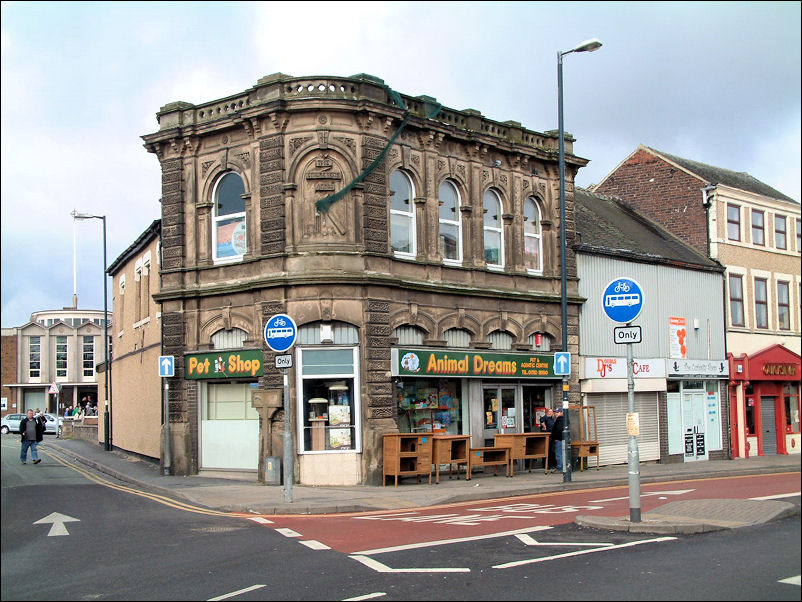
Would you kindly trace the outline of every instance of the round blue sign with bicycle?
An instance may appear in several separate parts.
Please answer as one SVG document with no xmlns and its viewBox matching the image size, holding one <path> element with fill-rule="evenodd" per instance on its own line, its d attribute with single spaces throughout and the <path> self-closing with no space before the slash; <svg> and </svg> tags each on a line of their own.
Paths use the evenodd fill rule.
<svg viewBox="0 0 802 602">
<path fill-rule="evenodd" d="M 628 323 L 636 319 L 643 309 L 644 296 L 640 285 L 634 280 L 624 277 L 614 279 L 608 284 L 602 296 L 602 302 L 604 311 L 611 320 L 620 323 Z"/>
<path fill-rule="evenodd" d="M 297 334 L 297 328 L 293 319 L 285 314 L 278 314 L 273 316 L 267 321 L 264 331 L 264 336 L 266 343 L 271 350 L 281 353 L 287 351 L 295 342 Z"/>
</svg>

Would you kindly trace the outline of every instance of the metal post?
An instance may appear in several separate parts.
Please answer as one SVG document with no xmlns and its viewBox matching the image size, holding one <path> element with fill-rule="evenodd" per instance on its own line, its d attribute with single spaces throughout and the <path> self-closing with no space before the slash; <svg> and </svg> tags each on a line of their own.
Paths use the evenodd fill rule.
<svg viewBox="0 0 802 602">
<path fill-rule="evenodd" d="M 636 436 L 630 433 L 628 440 L 628 474 L 630 517 L 630 521 L 634 523 L 641 523 L 641 508 L 640 491 L 639 458 L 638 444 Z M 634 414 L 635 410 L 634 403 L 634 379 L 632 343 L 627 343 L 627 388 L 628 410 L 629 414 Z"/>
<path fill-rule="evenodd" d="M 558 138 L 559 160 L 559 194 L 560 226 L 560 258 L 561 280 L 561 310 L 562 352 L 568 352 L 567 292 L 566 244 L 565 205 L 565 161 L 564 138 L 563 105 L 563 52 L 557 52 L 558 74 Z M 562 446 L 563 462 L 563 483 L 572 481 L 571 463 L 570 428 L 568 389 L 569 391 L 569 376 L 563 376 L 562 386 L 563 430 Z"/>
<path fill-rule="evenodd" d="M 107 250 L 106 237 L 106 216 L 100 216 L 103 223 L 103 246 L 104 268 L 103 274 L 104 284 L 104 326 L 105 378 L 105 395 L 104 428 L 105 450 L 108 451 L 112 449 L 111 405 L 110 398 L 111 365 L 109 355 L 108 318 Z"/>
<path fill-rule="evenodd" d="M 163 417 L 164 453 L 163 472 L 164 476 L 169 476 L 171 469 L 171 447 L 170 438 L 169 415 L 169 383 L 165 377 L 164 382 Z"/>
<path fill-rule="evenodd" d="M 290 422 L 289 376 L 289 369 L 282 369 L 284 389 L 283 395 L 284 417 L 283 452 L 284 474 L 284 502 L 293 502 L 294 463 L 293 452 L 293 443 Z"/>
</svg>

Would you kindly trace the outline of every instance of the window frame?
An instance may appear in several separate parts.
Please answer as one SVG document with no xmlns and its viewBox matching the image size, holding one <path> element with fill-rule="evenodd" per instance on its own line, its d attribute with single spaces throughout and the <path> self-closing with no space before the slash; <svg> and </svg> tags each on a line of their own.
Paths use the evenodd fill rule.
<svg viewBox="0 0 802 602">
<path fill-rule="evenodd" d="M 212 195 L 211 228 L 211 249 L 212 259 L 215 264 L 236 262 L 241 261 L 248 250 L 248 243 L 249 237 L 246 202 L 243 197 L 243 210 L 222 215 L 218 215 L 219 205 L 218 198 L 223 182 L 230 176 L 237 177 L 242 185 L 243 192 L 241 196 L 246 196 L 245 179 L 235 171 L 227 171 L 220 175 L 213 188 Z M 245 250 L 241 253 L 235 253 L 231 255 L 219 255 L 218 238 L 219 230 L 222 222 L 232 222 L 236 220 L 244 227 L 244 242 Z M 239 227 L 238 223 L 232 230 L 232 240 L 234 236 L 233 231 Z"/>
<path fill-rule="evenodd" d="M 413 180 L 403 169 L 393 169 L 389 180 L 390 184 L 388 188 L 388 205 L 390 209 L 390 238 L 391 248 L 395 256 L 406 259 L 414 259 L 417 255 L 417 232 L 415 200 L 415 189 Z M 409 192 L 409 210 L 405 211 L 393 208 L 393 202 L 394 192 L 392 188 L 391 189 L 393 178 L 397 173 L 404 180 Z M 394 218 L 398 220 L 405 220 L 407 231 L 408 252 L 395 249 L 394 226 Z"/>
<path fill-rule="evenodd" d="M 28 368 L 29 378 L 41 378 L 41 351 L 42 335 L 32 335 L 28 337 Z"/>
<path fill-rule="evenodd" d="M 482 199 L 483 215 L 483 224 L 482 228 L 483 236 L 483 254 L 487 267 L 490 269 L 503 270 L 505 263 L 503 221 L 503 205 L 499 193 L 490 187 L 484 194 Z M 497 238 L 498 245 L 497 248 L 499 261 L 495 263 L 488 262 L 488 233 Z M 497 225 L 494 226 L 488 225 L 487 220 L 488 210 L 487 206 L 488 201 L 493 202 L 496 208 Z"/>
<path fill-rule="evenodd" d="M 445 179 L 438 188 L 438 250 L 441 256 L 443 263 L 453 265 L 461 265 L 463 261 L 462 236 L 461 201 L 459 191 L 455 183 L 449 179 Z M 443 252 L 444 247 L 443 243 L 442 230 L 444 225 L 456 228 L 456 258 L 450 258 L 445 256 Z M 444 203 L 441 199 L 441 193 L 444 186 L 448 187 L 452 190 L 454 197 L 454 208 L 455 220 L 444 219 L 441 215 L 442 207 Z"/>
<path fill-rule="evenodd" d="M 751 211 L 750 223 L 751 227 L 751 243 L 758 246 L 766 246 L 765 233 L 765 212 L 761 210 L 752 208 Z M 759 215 L 759 225 L 756 225 L 756 219 Z M 756 237 L 760 239 L 758 243 Z"/>
<path fill-rule="evenodd" d="M 528 273 L 533 274 L 543 274 L 543 244 L 542 221 L 542 212 L 540 203 L 536 197 L 529 196 L 524 202 L 524 222 L 523 226 L 524 238 L 523 261 Z M 531 268 L 527 266 L 527 261 L 530 256 L 527 250 L 527 237 L 535 241 L 537 249 L 537 267 Z M 527 232 L 527 221 L 526 210 L 529 203 L 534 207 L 537 227 L 535 232 Z"/>
<path fill-rule="evenodd" d="M 774 214 L 774 238 L 775 248 L 783 250 L 787 250 L 787 217 L 783 215 Z M 782 229 L 778 228 L 778 224 L 782 224 Z M 782 244 L 779 243 L 780 239 L 782 240 Z"/>
<path fill-rule="evenodd" d="M 739 242 L 742 240 L 741 231 L 741 206 L 727 203 L 727 239 L 730 240 Z M 737 229 L 737 233 L 733 237 L 733 226 Z M 737 215 L 733 216 L 732 214 L 733 210 Z M 737 219 L 733 218 L 737 217 Z"/>
<path fill-rule="evenodd" d="M 732 326 L 741 327 L 746 327 L 745 314 L 744 294 L 743 279 L 743 275 L 739 274 L 730 274 L 728 278 L 728 282 L 730 309 L 730 321 Z M 735 306 L 739 307 L 741 322 L 735 322 L 733 307 Z M 739 296 L 734 296 L 733 283 L 734 281 L 738 283 L 738 290 Z"/>
<path fill-rule="evenodd" d="M 92 335 L 82 335 L 82 372 L 84 377 L 90 377 L 94 375 L 95 365 L 94 357 L 95 358 L 94 348 L 95 346 L 95 337 Z"/>
<path fill-rule="evenodd" d="M 782 280 L 778 280 L 776 284 L 777 286 L 777 321 L 779 330 L 791 330 L 791 315 L 790 311 L 791 307 L 790 300 L 790 282 Z M 785 298 L 783 299 L 781 292 L 784 288 Z"/>
<path fill-rule="evenodd" d="M 66 378 L 68 374 L 69 344 L 67 335 L 57 335 L 55 338 L 55 376 L 58 378 Z"/>
<path fill-rule="evenodd" d="M 767 330 L 769 327 L 769 309 L 768 286 L 768 279 L 761 277 L 754 277 L 754 296 L 755 326 L 756 329 Z M 759 285 L 762 290 L 763 298 L 759 298 Z"/>
</svg>

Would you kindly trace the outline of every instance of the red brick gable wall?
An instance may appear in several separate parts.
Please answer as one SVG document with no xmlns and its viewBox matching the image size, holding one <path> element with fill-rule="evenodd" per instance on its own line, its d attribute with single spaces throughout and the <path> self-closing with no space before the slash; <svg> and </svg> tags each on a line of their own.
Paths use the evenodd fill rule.
<svg viewBox="0 0 802 602">
<path fill-rule="evenodd" d="M 645 151 L 640 149 L 608 176 L 594 191 L 607 196 L 619 197 L 635 209 L 653 220 L 703 254 L 708 255 L 707 239 L 706 211 L 702 203 L 701 189 L 706 185 L 704 181 Z"/>
</svg>

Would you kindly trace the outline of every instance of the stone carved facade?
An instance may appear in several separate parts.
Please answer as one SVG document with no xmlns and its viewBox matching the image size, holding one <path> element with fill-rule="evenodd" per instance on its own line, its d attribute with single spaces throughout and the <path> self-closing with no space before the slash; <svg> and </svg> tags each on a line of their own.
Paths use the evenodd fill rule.
<svg viewBox="0 0 802 602">
<path fill-rule="evenodd" d="M 324 213 L 314 203 L 346 186 L 380 155 L 405 113 L 392 101 L 382 81 L 366 74 L 347 78 L 309 79 L 276 74 L 263 78 L 250 90 L 225 100 L 198 105 L 172 102 L 158 111 L 159 131 L 143 136 L 146 148 L 157 156 L 162 168 L 162 284 L 159 296 L 165 328 L 164 353 L 175 355 L 177 377 L 170 387 L 170 422 L 185 424 L 183 441 L 174 442 L 175 451 L 189 455 L 184 464 L 190 473 L 199 470 L 197 382 L 182 380 L 184 354 L 210 349 L 208 324 L 220 323 L 227 310 L 247 333 L 246 344 L 264 350 L 265 375 L 257 382 L 259 391 L 280 389 L 283 382 L 263 339 L 264 324 L 274 313 L 289 313 L 299 325 L 330 321 L 349 323 L 359 331 L 362 445 L 358 461 L 359 482 L 377 483 L 381 474 L 381 432 L 397 430 L 390 362 L 395 329 L 412 324 L 423 331 L 425 345 L 442 348 L 444 332 L 453 325 L 468 331 L 475 349 L 489 349 L 488 335 L 499 328 L 514 335 L 513 350 L 533 349 L 527 338 L 538 331 L 560 345 L 560 266 L 556 132 L 541 133 L 527 130 L 515 122 L 494 122 L 471 110 L 442 109 L 435 119 L 426 119 L 425 106 L 434 99 L 402 96 L 413 117 L 380 165 Z M 239 173 L 245 187 L 247 250 L 236 262 L 215 261 L 212 247 L 213 193 L 216 182 L 227 172 Z M 389 177 L 395 169 L 402 169 L 414 185 L 415 256 L 398 258 L 390 245 Z M 448 178 L 460 193 L 461 264 L 444 263 L 438 245 L 438 187 Z M 586 161 L 572 154 L 572 138 L 566 137 L 568 253 L 569 351 L 578 352 L 576 265 L 573 251 L 573 178 Z M 504 269 L 488 269 L 484 255 L 482 197 L 492 187 L 503 203 Z M 542 270 L 534 274 L 524 266 L 523 202 L 533 195 L 542 211 Z M 281 451 L 262 448 L 262 456 Z"/>
</svg>

